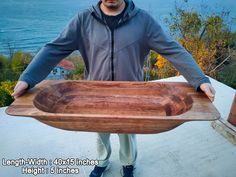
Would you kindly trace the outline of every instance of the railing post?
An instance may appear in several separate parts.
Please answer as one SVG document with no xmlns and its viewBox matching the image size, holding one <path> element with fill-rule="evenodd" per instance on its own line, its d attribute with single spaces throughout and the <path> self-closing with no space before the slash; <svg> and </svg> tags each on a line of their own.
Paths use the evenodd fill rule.
<svg viewBox="0 0 236 177">
<path fill-rule="evenodd" d="M 229 121 L 232 125 L 236 126 L 236 94 L 235 94 L 232 106 L 231 107 L 230 113 L 228 119 L 228 123 Z"/>
</svg>

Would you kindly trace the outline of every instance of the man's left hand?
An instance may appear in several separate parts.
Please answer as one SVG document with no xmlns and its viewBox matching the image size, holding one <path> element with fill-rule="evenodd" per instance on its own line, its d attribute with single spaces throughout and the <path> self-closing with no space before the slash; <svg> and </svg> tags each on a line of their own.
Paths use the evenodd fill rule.
<svg viewBox="0 0 236 177">
<path fill-rule="evenodd" d="M 204 83 L 200 85 L 200 88 L 206 95 L 211 101 L 212 103 L 214 100 L 215 94 L 215 90 L 210 83 Z"/>
</svg>

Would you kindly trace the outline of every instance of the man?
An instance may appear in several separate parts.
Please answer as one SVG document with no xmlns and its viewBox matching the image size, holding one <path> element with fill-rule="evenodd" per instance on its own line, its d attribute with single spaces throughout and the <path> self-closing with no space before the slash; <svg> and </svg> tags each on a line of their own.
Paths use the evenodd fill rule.
<svg viewBox="0 0 236 177">
<path fill-rule="evenodd" d="M 190 54 L 181 46 L 165 34 L 158 23 L 145 11 L 137 8 L 131 0 L 101 0 L 94 6 L 75 16 L 62 33 L 53 41 L 45 45 L 39 52 L 21 76 L 14 90 L 13 96 L 17 97 L 24 93 L 28 88 L 32 88 L 36 84 L 43 80 L 58 62 L 75 50 L 79 50 L 84 60 L 86 69 L 85 76 L 87 80 L 138 81 L 143 81 L 143 68 L 144 60 L 151 49 L 154 50 L 169 60 L 181 73 L 196 90 L 201 90 L 213 101 L 215 92 L 208 79 L 198 66 Z M 134 169 L 137 156 L 136 141 L 134 134 L 119 134 L 120 146 L 120 160 L 123 166 L 123 177 L 134 177 Z M 110 165 L 109 159 L 111 152 L 111 148 L 109 139 L 110 133 L 98 133 L 98 155 L 99 165 L 91 172 L 90 177 L 101 177 Z"/>
</svg>

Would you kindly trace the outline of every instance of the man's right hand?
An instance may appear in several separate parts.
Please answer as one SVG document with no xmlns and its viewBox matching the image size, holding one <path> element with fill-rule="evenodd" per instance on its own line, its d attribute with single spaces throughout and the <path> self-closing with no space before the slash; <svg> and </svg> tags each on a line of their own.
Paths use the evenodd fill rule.
<svg viewBox="0 0 236 177">
<path fill-rule="evenodd" d="M 29 85 L 24 81 L 18 81 L 14 89 L 14 93 L 11 95 L 15 98 L 16 98 L 20 96 L 24 93 L 25 93 Z"/>
</svg>

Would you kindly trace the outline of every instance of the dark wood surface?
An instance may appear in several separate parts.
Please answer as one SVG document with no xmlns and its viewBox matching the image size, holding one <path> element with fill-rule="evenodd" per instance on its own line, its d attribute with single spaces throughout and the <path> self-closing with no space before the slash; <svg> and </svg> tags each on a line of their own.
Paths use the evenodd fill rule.
<svg viewBox="0 0 236 177">
<path fill-rule="evenodd" d="M 22 96 L 16 99 L 6 110 L 8 115 L 32 117 L 42 122 L 51 126 L 67 130 L 100 132 L 123 133 L 157 133 L 170 130 L 187 121 L 209 121 L 218 119 L 220 116 L 217 110 L 209 100 L 203 93 L 197 92 L 190 86 L 186 83 L 168 82 L 141 82 L 95 81 L 44 81 L 35 87 Z"/>
</svg>

